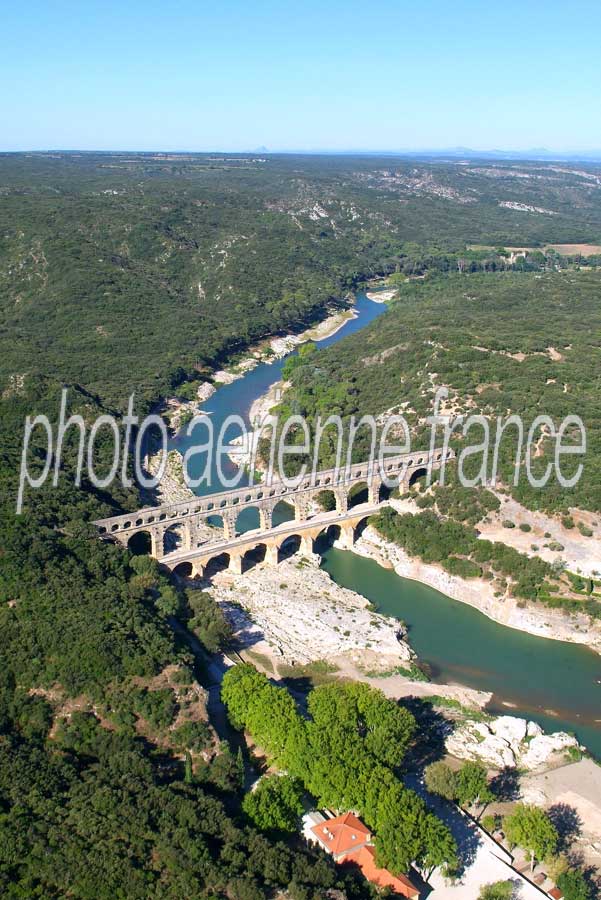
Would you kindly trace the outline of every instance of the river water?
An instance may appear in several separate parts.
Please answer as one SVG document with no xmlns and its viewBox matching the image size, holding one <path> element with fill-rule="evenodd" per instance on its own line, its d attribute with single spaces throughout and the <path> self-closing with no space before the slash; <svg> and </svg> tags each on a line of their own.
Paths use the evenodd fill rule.
<svg viewBox="0 0 601 900">
<path fill-rule="evenodd" d="M 499 625 L 468 605 L 449 598 L 430 587 L 402 577 L 370 560 L 348 551 L 332 548 L 325 551 L 321 563 L 334 581 L 367 597 L 381 613 L 402 619 L 408 626 L 410 641 L 420 659 L 431 667 L 433 680 L 442 683 L 457 683 L 494 693 L 491 712 L 528 716 L 548 730 L 572 730 L 596 756 L 601 758 L 601 656 L 584 647 L 540 638 Z M 235 413 L 241 416 L 247 426 L 249 406 L 280 378 L 285 358 L 272 363 L 261 363 L 241 378 L 220 388 L 201 408 L 212 420 L 215 435 L 228 415 Z M 355 308 L 358 317 L 349 321 L 335 334 L 318 343 L 320 350 L 356 332 L 387 310 L 386 306 L 371 301 L 359 291 Z M 200 424 L 190 436 L 178 435 L 172 445 L 183 454 L 188 448 L 203 445 L 207 439 L 207 428 Z M 258 519 L 254 511 L 245 511 L 239 516 L 238 527 L 241 532 L 258 526 Z M 197 492 L 205 494 L 223 489 L 212 459 L 211 485 L 202 485 Z M 190 460 L 189 475 L 198 478 L 207 460 L 200 455 Z M 292 510 L 279 506 L 274 517 L 276 523 L 292 518 Z M 229 479 L 237 470 L 230 461 L 223 465 L 223 475 Z M 232 440 L 237 434 L 233 429 L 226 439 Z"/>
</svg>

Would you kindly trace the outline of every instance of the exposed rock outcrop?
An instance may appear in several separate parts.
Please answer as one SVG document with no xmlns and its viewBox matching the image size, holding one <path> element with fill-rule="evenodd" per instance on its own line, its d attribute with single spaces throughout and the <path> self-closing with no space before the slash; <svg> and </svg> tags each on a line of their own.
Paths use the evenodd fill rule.
<svg viewBox="0 0 601 900">
<path fill-rule="evenodd" d="M 359 594 L 336 585 L 319 566 L 319 557 L 313 555 L 295 556 L 276 567 L 256 567 L 242 575 L 221 574 L 215 577 L 210 592 L 221 603 L 239 638 L 245 646 L 273 655 L 283 663 L 302 664 L 317 660 L 328 660 L 340 654 L 348 654 L 356 662 L 361 662 L 364 651 L 376 650 L 381 669 L 387 669 L 411 660 L 415 655 L 404 639 L 404 631 L 400 622 L 371 611 L 367 600 Z"/>
<path fill-rule="evenodd" d="M 465 579 L 447 572 L 439 565 L 424 563 L 418 558 L 410 556 L 403 548 L 383 538 L 373 527 L 369 525 L 353 548 L 356 553 L 374 559 L 384 566 L 393 568 L 398 575 L 429 585 L 447 596 L 476 608 L 493 620 L 503 625 L 541 637 L 586 645 L 601 654 L 601 624 L 583 613 L 573 614 L 531 603 L 524 606 L 517 598 L 508 596 L 496 597 L 494 585 L 481 578 Z"/>
<path fill-rule="evenodd" d="M 485 764 L 496 768 L 515 767 L 532 770 L 545 766 L 556 760 L 570 748 L 579 748 L 578 740 L 564 731 L 546 735 L 537 723 L 512 716 L 502 716 L 487 722 L 469 721 L 458 726 L 446 740 L 447 753 L 462 759 L 479 759 Z"/>
</svg>

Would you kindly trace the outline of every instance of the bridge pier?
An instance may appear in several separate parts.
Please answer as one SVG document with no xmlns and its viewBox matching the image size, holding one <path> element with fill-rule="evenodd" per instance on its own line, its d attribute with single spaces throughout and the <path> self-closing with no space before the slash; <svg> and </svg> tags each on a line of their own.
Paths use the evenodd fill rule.
<svg viewBox="0 0 601 900">
<path fill-rule="evenodd" d="M 354 530 L 353 525 L 343 525 L 341 529 L 340 537 L 338 541 L 339 546 L 343 549 L 352 549 L 355 543 Z"/>
<path fill-rule="evenodd" d="M 242 573 L 243 558 L 242 554 L 236 554 L 230 553 L 230 560 L 228 570 L 229 571 L 235 574 L 241 575 Z"/>
<path fill-rule="evenodd" d="M 336 509 L 338 513 L 346 513 L 348 510 L 348 493 L 346 489 L 342 488 L 343 489 L 339 488 L 334 491 L 336 502 Z"/>
<path fill-rule="evenodd" d="M 184 524 L 184 542 L 186 546 L 186 550 L 194 550 L 197 542 L 200 522 L 198 521 L 192 520 Z"/>
<path fill-rule="evenodd" d="M 196 560 L 191 560 L 193 575 L 200 578 L 204 578 L 205 565 Z"/>
<path fill-rule="evenodd" d="M 309 535 L 302 535 L 301 538 L 300 550 L 303 554 L 310 555 L 313 553 L 313 538 Z"/>
<path fill-rule="evenodd" d="M 259 513 L 260 527 L 262 531 L 269 531 L 272 527 L 272 517 L 274 505 L 272 504 L 267 504 L 259 506 Z"/>
<path fill-rule="evenodd" d="M 277 566 L 279 559 L 279 547 L 275 545 L 270 545 L 266 547 L 265 560 L 266 564 L 273 567 Z"/>
<path fill-rule="evenodd" d="M 308 498 L 304 496 L 295 497 L 294 499 L 295 521 L 303 522 L 307 520 L 309 516 L 309 510 L 310 506 Z"/>
<path fill-rule="evenodd" d="M 151 542 L 151 555 L 159 561 L 164 555 L 164 547 L 163 543 L 165 530 L 162 526 L 159 526 L 148 529 L 150 534 Z"/>
<path fill-rule="evenodd" d="M 368 485 L 368 502 L 372 505 L 377 505 L 379 502 L 379 494 L 382 482 L 379 478 L 372 478 Z"/>
<path fill-rule="evenodd" d="M 235 511 L 225 511 L 221 514 L 223 519 L 224 529 L 224 536 L 225 540 L 231 540 L 235 538 L 236 534 L 236 521 L 237 515 Z"/>
</svg>

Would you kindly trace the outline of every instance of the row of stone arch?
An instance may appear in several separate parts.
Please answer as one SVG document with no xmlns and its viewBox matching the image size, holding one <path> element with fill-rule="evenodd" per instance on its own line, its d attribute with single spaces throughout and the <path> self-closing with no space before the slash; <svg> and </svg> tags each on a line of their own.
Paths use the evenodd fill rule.
<svg viewBox="0 0 601 900">
<path fill-rule="evenodd" d="M 386 486 L 380 484 L 371 497 L 367 481 L 357 482 L 347 491 L 340 487 L 329 489 L 326 485 L 330 483 L 330 477 L 324 479 L 323 488 L 319 493 L 333 497 L 339 511 L 360 502 L 365 502 L 368 498 L 376 502 L 387 497 L 390 492 Z M 111 526 L 100 524 L 98 529 L 102 535 L 113 534 L 135 528 L 142 530 L 156 526 L 166 526 L 169 520 L 168 512 L 156 512 L 144 510 L 132 515 L 131 520 L 116 522 Z M 257 503 L 256 507 L 253 503 L 246 504 L 244 498 L 235 498 L 234 504 L 244 504 L 237 515 L 232 509 L 228 510 L 229 515 L 234 514 L 237 520 L 251 510 L 258 518 L 260 504 L 265 498 L 264 493 L 259 493 L 252 499 Z M 227 500 L 223 499 L 219 502 L 207 504 L 210 519 L 223 519 L 221 508 L 226 512 Z M 292 503 L 303 503 L 303 494 L 298 494 L 276 502 L 275 508 Z M 412 472 L 408 480 L 408 486 L 427 473 L 425 468 L 418 468 Z M 178 511 L 174 511 L 171 517 L 177 517 L 180 523 L 182 519 Z M 251 501 L 251 495 L 248 495 L 247 500 Z M 365 497 L 358 501 L 356 497 Z M 174 526 L 167 526 L 168 531 Z"/>
<path fill-rule="evenodd" d="M 162 536 L 162 544 L 160 557 L 185 548 L 185 539 L 187 523 L 179 521 L 167 527 Z M 235 533 L 239 534 L 259 529 L 261 525 L 259 508 L 254 506 L 241 509 L 235 520 Z M 127 542 L 128 548 L 135 553 L 151 553 L 151 532 L 143 529 L 131 535 Z M 291 521 L 295 518 L 294 507 L 282 499 L 274 506 L 272 513 L 272 524 L 277 525 L 287 521 Z M 225 532 L 225 523 L 222 515 L 216 513 L 205 520 L 208 527 L 215 529 L 217 538 L 220 530 L 223 536 Z M 195 542 L 194 546 L 187 549 L 195 549 L 207 541 L 201 539 Z"/>
<path fill-rule="evenodd" d="M 312 542 L 312 551 L 321 554 L 341 537 L 342 530 L 340 525 L 336 523 L 331 523 L 322 530 Z M 215 554 L 206 561 L 203 567 L 203 580 L 209 580 L 220 572 L 229 568 L 231 563 L 231 554 L 227 552 L 221 552 L 216 548 Z M 268 545 L 261 541 L 248 549 L 241 557 L 241 572 L 245 572 L 264 562 L 268 553 Z M 291 534 L 285 538 L 277 549 L 277 564 L 297 554 L 302 549 L 303 539 L 307 540 L 307 535 Z M 189 561 L 183 561 L 173 568 L 172 573 L 183 579 L 191 579 L 199 576 L 195 575 L 193 563 Z M 367 525 L 369 516 L 365 516 L 353 528 L 353 542 L 358 538 Z"/>
<path fill-rule="evenodd" d="M 166 528 L 162 536 L 162 546 L 158 547 L 160 557 L 182 549 L 196 549 L 207 541 L 201 539 L 189 547 L 185 546 L 186 523 L 178 522 Z M 261 514 L 258 506 L 248 506 L 241 509 L 235 518 L 234 533 L 237 534 L 258 530 L 261 526 Z M 370 495 L 368 482 L 364 481 L 352 486 L 345 496 L 344 511 L 369 501 Z M 279 500 L 272 509 L 270 517 L 272 527 L 294 519 L 295 515 L 294 508 L 289 501 Z M 152 540 L 150 531 L 139 530 L 128 539 L 127 547 L 135 553 L 151 553 Z M 326 511 L 343 511 L 340 492 L 324 488 L 317 496 L 318 504 Z M 208 525 L 225 534 L 224 517 L 216 512 L 206 520 Z M 379 503 L 389 498 L 392 489 L 382 484 L 377 489 L 376 495 L 372 497 L 372 502 Z M 409 487 L 426 474 L 426 469 L 417 469 L 412 475 L 409 481 Z"/>
</svg>

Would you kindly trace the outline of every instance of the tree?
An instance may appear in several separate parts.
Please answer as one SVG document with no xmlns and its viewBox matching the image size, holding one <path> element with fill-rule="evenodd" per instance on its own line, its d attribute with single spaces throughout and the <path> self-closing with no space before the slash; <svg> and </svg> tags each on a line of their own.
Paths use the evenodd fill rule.
<svg viewBox="0 0 601 900">
<path fill-rule="evenodd" d="M 582 872 L 578 870 L 570 870 L 560 875 L 557 881 L 557 885 L 563 893 L 565 900 L 592 900 L 592 893 L 591 888 Z"/>
<path fill-rule="evenodd" d="M 271 775 L 261 779 L 255 789 L 245 795 L 242 806 L 245 812 L 257 827 L 264 831 L 273 831 L 294 832 L 297 828 L 298 818 L 303 808 L 301 800 L 302 794 L 302 783 L 297 779 L 287 775 Z"/>
<path fill-rule="evenodd" d="M 374 823 L 377 863 L 395 873 L 405 872 L 410 864 L 423 855 L 423 846 L 429 820 L 424 803 L 415 793 L 404 789 L 398 782 L 390 788 L 380 799 L 377 810 L 377 817 Z"/>
<path fill-rule="evenodd" d="M 222 680 L 222 697 L 233 725 L 248 730 L 267 754 L 291 775 L 299 779 L 320 805 L 357 810 L 376 835 L 376 850 L 381 863 L 395 872 L 403 872 L 413 862 L 428 868 L 455 864 L 456 846 L 446 826 L 429 813 L 423 801 L 412 791 L 405 789 L 394 770 L 402 761 L 415 729 L 414 716 L 378 691 L 362 683 L 335 683 L 318 687 L 308 695 L 309 720 L 301 716 L 293 699 L 286 689 L 274 686 L 249 664 L 231 667 Z M 278 806 L 266 787 L 250 794 L 245 802 L 248 814 L 269 827 L 283 828 L 283 823 L 275 817 Z"/>
<path fill-rule="evenodd" d="M 544 860 L 556 851 L 558 842 L 558 832 L 546 813 L 538 807 L 520 803 L 513 812 L 503 820 L 505 833 L 511 844 L 520 846 L 529 851 L 531 855 L 531 870 L 534 866 L 534 859 Z"/>
<path fill-rule="evenodd" d="M 501 881 L 484 885 L 480 891 L 478 900 L 512 900 L 513 894 L 514 894 L 512 882 L 508 880 L 506 881 Z"/>
<path fill-rule="evenodd" d="M 388 698 L 379 690 L 360 682 L 324 684 L 312 691 L 309 700 L 309 709 L 315 723 L 326 731 L 340 724 L 344 730 L 341 739 L 352 736 L 363 737 L 366 749 L 378 760 L 390 766 L 400 765 L 415 731 L 415 720 L 411 713 Z"/>
<path fill-rule="evenodd" d="M 375 842 L 378 864 L 398 874 L 405 872 L 413 862 L 425 872 L 431 873 L 435 867 L 446 866 L 450 871 L 455 867 L 457 859 L 457 846 L 447 826 L 440 820 L 428 811 L 422 799 L 412 791 L 406 789 L 397 781 L 380 797 L 375 820 L 367 823 L 373 826 L 376 835 Z"/>
<path fill-rule="evenodd" d="M 429 814 L 425 830 L 423 853 L 419 860 L 419 864 L 425 874 L 425 880 L 428 881 L 434 869 L 440 867 L 448 874 L 452 874 L 457 867 L 457 846 L 451 833 L 445 824 L 433 814 Z"/>
<path fill-rule="evenodd" d="M 487 770 L 481 763 L 474 761 L 468 761 L 462 767 L 456 775 L 457 795 L 459 803 L 463 806 L 468 806 L 476 803 L 483 804 L 483 809 L 495 798 L 488 784 Z"/>
<path fill-rule="evenodd" d="M 458 792 L 457 775 L 447 764 L 442 761 L 437 761 L 427 766 L 424 773 L 424 778 L 427 790 L 431 793 L 438 795 L 450 801 L 454 801 L 458 799 Z"/>
</svg>

